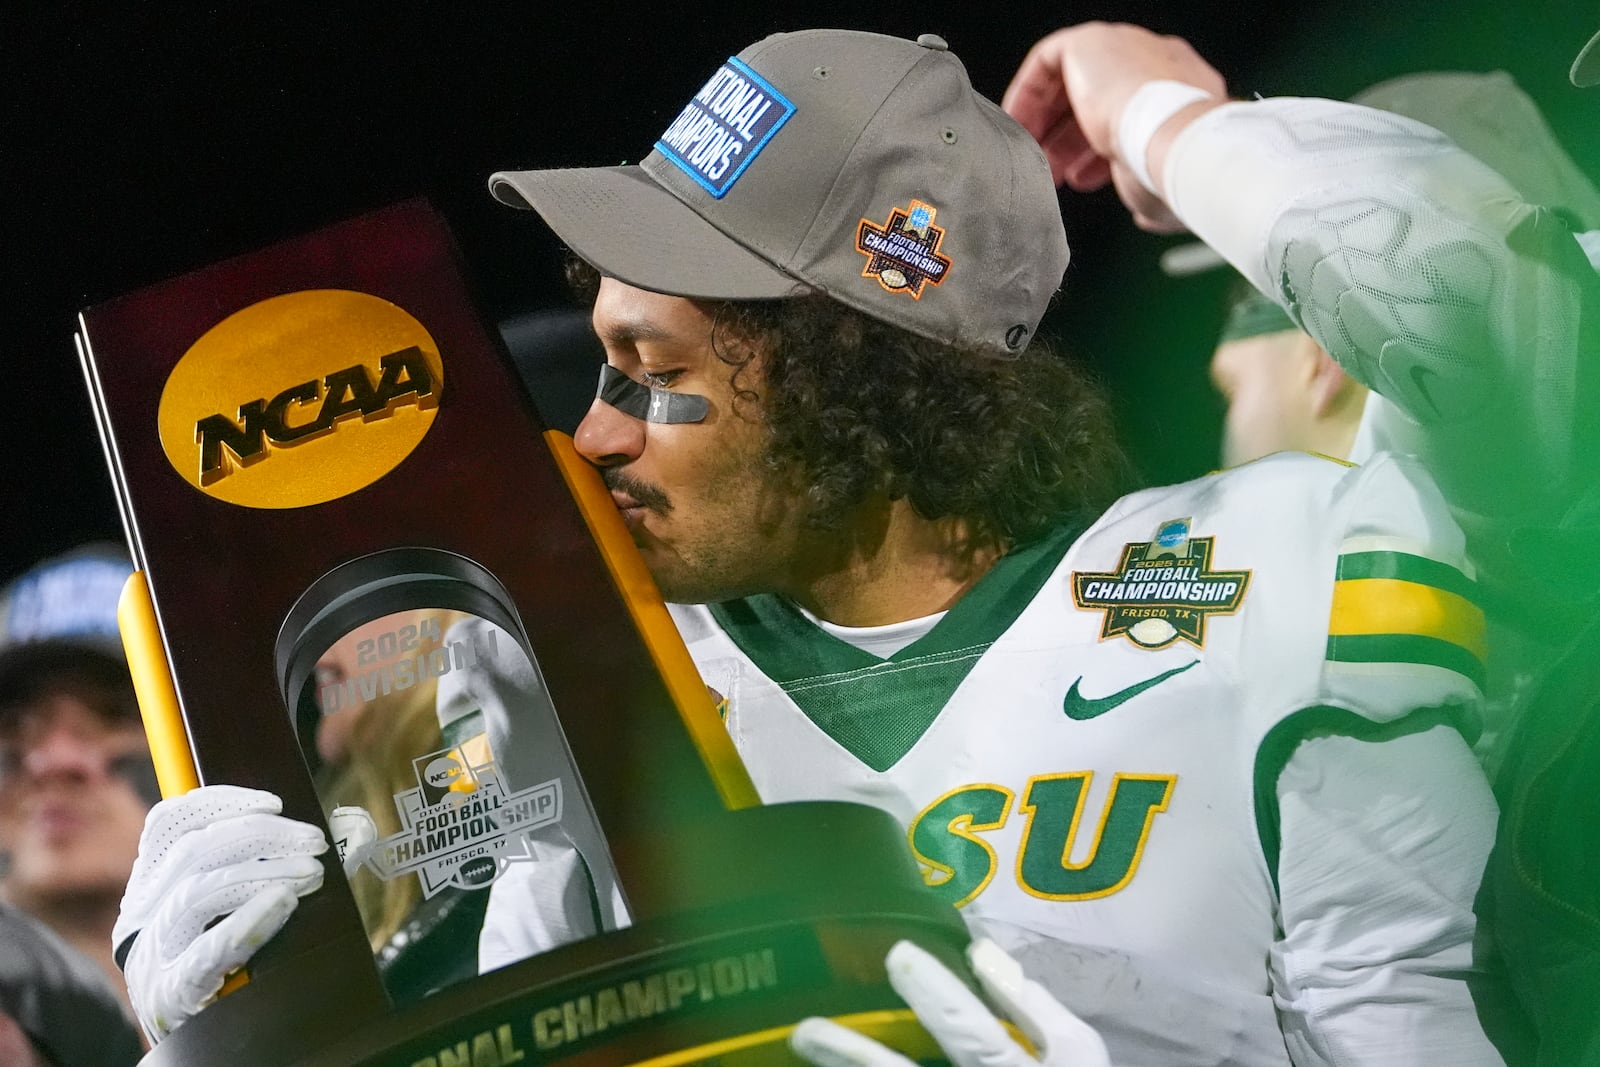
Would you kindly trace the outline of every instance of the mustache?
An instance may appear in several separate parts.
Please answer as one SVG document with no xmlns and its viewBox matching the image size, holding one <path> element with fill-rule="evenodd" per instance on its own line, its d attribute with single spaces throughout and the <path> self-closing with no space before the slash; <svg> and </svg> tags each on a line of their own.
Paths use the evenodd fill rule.
<svg viewBox="0 0 1600 1067">
<path fill-rule="evenodd" d="M 608 490 L 625 494 L 646 508 L 664 514 L 672 509 L 672 505 L 665 493 L 658 487 L 631 477 L 618 468 L 603 468 L 600 473 Z"/>
</svg>

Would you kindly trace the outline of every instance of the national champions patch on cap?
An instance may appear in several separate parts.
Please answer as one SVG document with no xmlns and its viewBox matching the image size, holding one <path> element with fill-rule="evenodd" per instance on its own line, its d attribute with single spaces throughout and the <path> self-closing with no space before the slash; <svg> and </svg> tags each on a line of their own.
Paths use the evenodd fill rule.
<svg viewBox="0 0 1600 1067">
<path fill-rule="evenodd" d="M 656 149 L 718 199 L 724 196 L 748 166 L 796 110 L 793 104 L 757 73 L 735 57 L 730 57 L 712 76 L 656 142 Z"/>
</svg>

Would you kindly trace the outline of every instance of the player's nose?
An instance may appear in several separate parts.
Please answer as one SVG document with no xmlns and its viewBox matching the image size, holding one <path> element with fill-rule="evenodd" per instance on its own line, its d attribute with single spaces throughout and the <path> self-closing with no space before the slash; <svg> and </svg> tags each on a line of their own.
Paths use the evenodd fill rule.
<svg viewBox="0 0 1600 1067">
<path fill-rule="evenodd" d="M 596 399 L 576 429 L 574 440 L 576 450 L 593 464 L 599 467 L 617 466 L 638 459 L 645 445 L 646 425 L 644 421 L 625 414 L 603 400 Z"/>
</svg>

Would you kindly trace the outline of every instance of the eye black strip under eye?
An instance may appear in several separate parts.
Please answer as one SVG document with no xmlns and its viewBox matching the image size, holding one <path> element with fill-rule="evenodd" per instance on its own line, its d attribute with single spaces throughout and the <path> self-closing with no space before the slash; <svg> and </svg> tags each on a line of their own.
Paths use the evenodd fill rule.
<svg viewBox="0 0 1600 1067">
<path fill-rule="evenodd" d="M 596 397 L 631 417 L 655 423 L 690 423 L 702 421 L 709 411 L 709 401 L 704 397 L 696 394 L 678 393 L 663 389 L 648 387 L 634 381 L 608 364 L 601 367 Z"/>
</svg>

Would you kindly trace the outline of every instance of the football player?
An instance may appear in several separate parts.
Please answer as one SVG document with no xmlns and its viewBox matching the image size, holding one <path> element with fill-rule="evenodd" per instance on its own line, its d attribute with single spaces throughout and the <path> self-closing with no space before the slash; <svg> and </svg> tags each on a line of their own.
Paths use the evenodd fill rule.
<svg viewBox="0 0 1600 1067">
<path fill-rule="evenodd" d="M 1359 468 L 1296 454 L 1101 504 L 1121 465 L 1093 390 L 1032 337 L 1067 263 L 1054 182 L 1114 179 L 1147 224 L 1167 218 L 1170 199 L 1245 260 L 1307 187 L 1306 175 L 1349 161 L 1297 155 L 1280 113 L 1299 108 L 1295 129 L 1338 129 L 1349 105 L 1295 100 L 1226 105 L 1222 79 L 1184 43 L 1131 27 L 1087 25 L 1036 48 L 1007 99 L 1022 126 L 975 93 L 943 41 L 820 30 L 767 38 L 716 69 L 639 167 L 498 173 L 490 185 L 504 202 L 534 208 L 585 265 L 608 365 L 575 442 L 604 476 L 709 685 L 726 699 L 728 727 L 764 800 L 837 799 L 870 802 L 900 817 L 929 884 L 1061 1002 L 1099 1029 L 1116 1063 L 1499 1063 L 1470 1003 L 1472 902 L 1494 827 L 1493 799 L 1453 718 L 1479 696 L 1482 624 L 1459 530 L 1415 463 L 1383 455 Z M 140 1014 L 156 1032 L 182 1021 L 311 886 L 290 868 L 321 846 L 254 792 L 206 790 L 154 814 L 120 926 Z M 153 887 L 217 876 L 170 832 L 205 820 L 225 838 L 217 804 L 233 804 L 240 830 L 282 834 L 283 878 L 186 947 L 217 913 L 156 900 Z M 1474 188 L 1515 200 L 1502 181 L 1418 126 L 1397 126 L 1367 178 L 1377 191 L 1463 168 Z M 514 881 L 498 881 L 484 938 L 538 952 L 548 929 Z M 1505 236 L 1480 227 L 1471 199 L 1431 205 L 1430 221 L 1503 250 Z M 871 1058 L 825 1024 L 806 1026 L 810 1055 Z M 1340 232 L 1318 230 L 1289 242 L 1290 253 Z M 1044 1034 L 1051 1063 L 1076 1043 Z M 1048 115 L 1044 156 L 1027 132 Z"/>
</svg>

